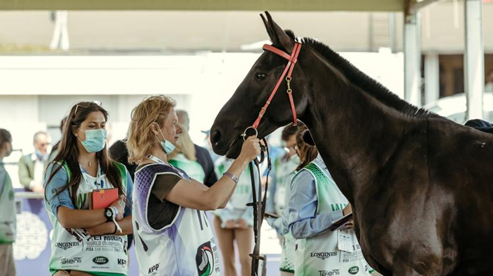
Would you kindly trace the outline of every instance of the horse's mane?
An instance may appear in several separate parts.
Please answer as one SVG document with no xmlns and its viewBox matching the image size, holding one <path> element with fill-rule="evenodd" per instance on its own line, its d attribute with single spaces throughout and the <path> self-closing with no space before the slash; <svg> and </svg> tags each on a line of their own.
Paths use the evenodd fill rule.
<svg viewBox="0 0 493 276">
<path fill-rule="evenodd" d="M 310 38 L 302 38 L 301 41 L 304 45 L 308 45 L 326 58 L 329 63 L 334 66 L 354 85 L 360 88 L 379 101 L 383 104 L 393 108 L 403 114 L 408 116 L 417 117 L 439 117 L 438 115 L 425 109 L 414 106 L 403 100 L 389 90 L 384 86 L 361 71 L 344 58 L 322 43 Z M 292 36 L 292 32 L 288 31 L 288 35 Z"/>
</svg>

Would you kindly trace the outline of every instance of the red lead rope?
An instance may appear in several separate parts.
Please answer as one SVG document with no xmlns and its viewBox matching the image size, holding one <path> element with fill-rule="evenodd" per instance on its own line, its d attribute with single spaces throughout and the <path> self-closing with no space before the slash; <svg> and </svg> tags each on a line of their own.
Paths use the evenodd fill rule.
<svg viewBox="0 0 493 276">
<path fill-rule="evenodd" d="M 252 126 L 253 129 L 257 129 L 259 125 L 261 120 L 272 100 L 284 78 L 286 76 L 287 87 L 287 92 L 289 99 L 291 107 L 293 118 L 293 125 L 297 125 L 297 118 L 296 111 L 292 95 L 292 91 L 290 85 L 291 80 L 292 80 L 291 76 L 297 60 L 301 47 L 301 43 L 297 42 L 296 41 L 291 55 L 270 45 L 264 45 L 263 49 L 274 53 L 288 60 L 288 62 L 283 72 L 276 85 L 272 91 L 268 99 L 265 104 L 262 108 L 260 112 L 258 117 Z"/>
</svg>

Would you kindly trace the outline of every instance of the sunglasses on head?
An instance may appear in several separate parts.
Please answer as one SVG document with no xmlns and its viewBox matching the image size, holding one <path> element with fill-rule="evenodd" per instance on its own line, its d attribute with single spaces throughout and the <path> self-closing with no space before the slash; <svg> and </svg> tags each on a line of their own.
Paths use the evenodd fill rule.
<svg viewBox="0 0 493 276">
<path fill-rule="evenodd" d="M 92 102 L 87 102 L 76 104 L 74 113 L 74 117 L 76 115 L 78 110 L 79 110 L 79 106 L 81 108 L 87 108 L 94 104 L 98 105 L 98 106 L 102 107 L 102 102 L 100 101 L 90 101 Z"/>
</svg>

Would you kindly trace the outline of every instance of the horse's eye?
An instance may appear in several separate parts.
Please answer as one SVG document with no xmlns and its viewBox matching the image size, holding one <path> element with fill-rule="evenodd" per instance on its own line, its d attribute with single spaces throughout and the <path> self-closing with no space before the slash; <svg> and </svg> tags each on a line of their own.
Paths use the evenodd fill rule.
<svg viewBox="0 0 493 276">
<path fill-rule="evenodd" d="M 266 74 L 262 73 L 256 73 L 255 78 L 258 80 L 262 80 L 266 78 Z"/>
</svg>

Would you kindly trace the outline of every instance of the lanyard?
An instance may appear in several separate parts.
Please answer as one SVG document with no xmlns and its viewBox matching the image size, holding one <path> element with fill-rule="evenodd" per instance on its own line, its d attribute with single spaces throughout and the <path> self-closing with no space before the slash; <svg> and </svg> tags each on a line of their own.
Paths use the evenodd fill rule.
<svg viewBox="0 0 493 276">
<path fill-rule="evenodd" d="M 156 162 L 160 164 L 167 165 L 169 166 L 169 164 L 163 161 L 157 157 L 150 154 L 146 156 L 147 158 Z"/>
</svg>

